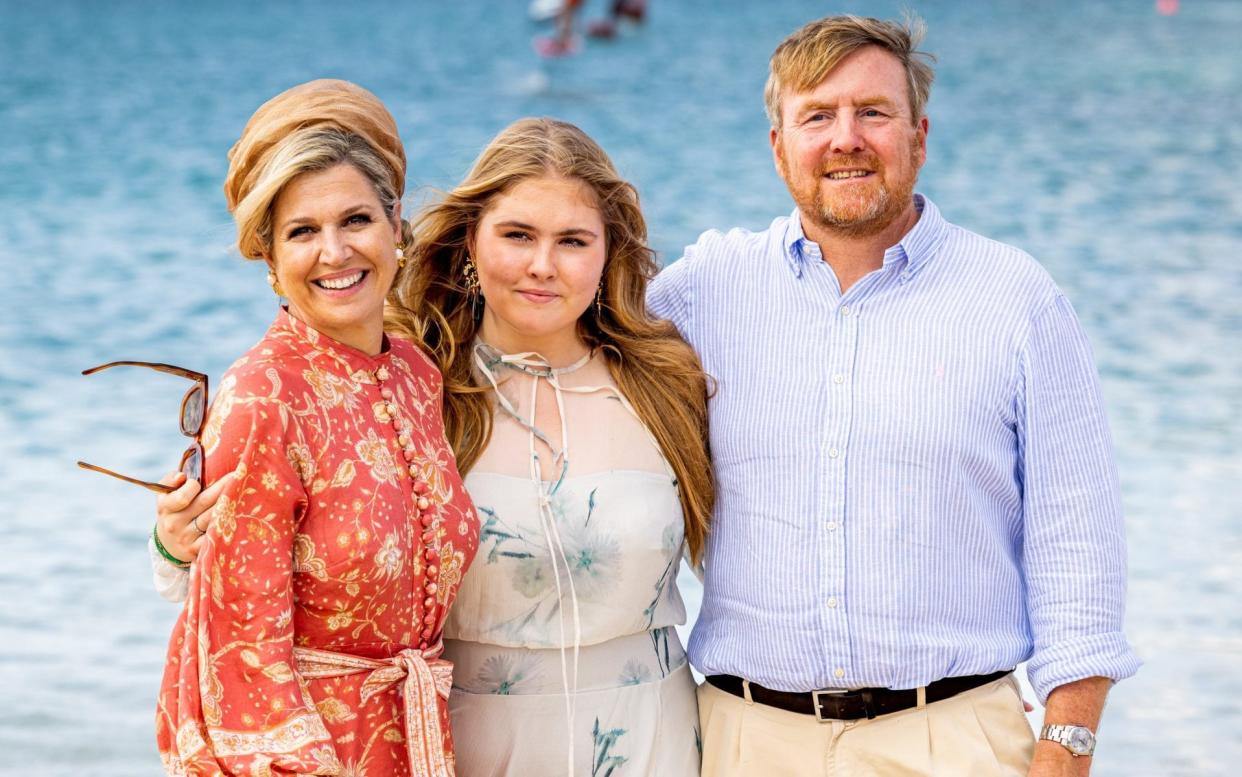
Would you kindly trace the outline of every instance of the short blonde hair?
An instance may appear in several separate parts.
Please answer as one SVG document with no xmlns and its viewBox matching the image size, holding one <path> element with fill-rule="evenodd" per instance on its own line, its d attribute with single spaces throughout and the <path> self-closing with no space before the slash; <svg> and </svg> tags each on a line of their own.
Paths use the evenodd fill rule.
<svg viewBox="0 0 1242 777">
<path fill-rule="evenodd" d="M 827 17 L 807 24 L 788 37 L 777 47 L 770 60 L 769 76 L 765 88 L 765 107 L 772 127 L 779 130 L 782 126 L 781 97 L 785 89 L 802 92 L 812 89 L 821 82 L 850 54 L 867 46 L 878 46 L 896 57 L 905 68 L 913 123 L 923 118 L 934 75 L 931 63 L 935 56 L 917 50 L 926 29 L 921 20 L 911 16 L 903 23 L 850 15 Z"/>
</svg>

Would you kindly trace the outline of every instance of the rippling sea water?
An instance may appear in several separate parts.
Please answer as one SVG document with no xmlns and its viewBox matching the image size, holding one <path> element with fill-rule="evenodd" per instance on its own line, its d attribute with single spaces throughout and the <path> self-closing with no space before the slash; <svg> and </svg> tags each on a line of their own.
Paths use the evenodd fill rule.
<svg viewBox="0 0 1242 777">
<path fill-rule="evenodd" d="M 539 63 L 531 52 L 525 2 L 61 2 L 49 4 L 0 0 L 0 305 L 0 539 L 0 773 L 19 775 L 154 775 L 160 772 L 152 737 L 153 702 L 174 610 L 151 592 L 144 544 L 153 506 L 147 492 L 77 470 L 77 457 L 154 477 L 170 468 L 182 444 L 174 419 L 183 384 L 172 377 L 117 372 L 83 379 L 78 370 L 115 357 L 167 361 L 219 374 L 263 332 L 276 306 L 259 267 L 236 259 L 220 190 L 229 146 L 255 106 L 291 84 L 326 75 L 356 80 L 385 99 L 400 123 L 410 154 L 411 206 L 431 188 L 451 186 L 489 137 L 517 116 L 546 113 L 577 122 L 597 138 L 642 192 L 655 245 L 668 262 L 704 228 L 738 225 L 759 229 L 791 206 L 771 164 L 760 97 L 768 54 L 780 39 L 803 22 L 832 11 L 897 16 L 899 3 L 654 1 L 649 24 L 565 61 Z M 1177 15 L 1162 16 L 1147 2 L 908 2 L 930 25 L 927 47 L 939 55 L 929 156 L 920 187 L 957 223 L 1027 249 L 1042 261 L 1072 299 L 1096 347 L 1120 459 L 1131 552 L 1128 633 L 1148 664 L 1111 694 L 1094 775 L 1228 775 L 1242 762 L 1242 460 L 1242 306 L 1242 193 L 1241 2 L 1184 0 Z"/>
</svg>

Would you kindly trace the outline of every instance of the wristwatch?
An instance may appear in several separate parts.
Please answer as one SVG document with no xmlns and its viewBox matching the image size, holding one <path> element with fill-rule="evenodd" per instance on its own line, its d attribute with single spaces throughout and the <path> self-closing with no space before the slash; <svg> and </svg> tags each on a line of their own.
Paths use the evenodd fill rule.
<svg viewBox="0 0 1242 777">
<path fill-rule="evenodd" d="M 1075 757 L 1092 755 L 1096 745 L 1096 738 L 1093 732 L 1085 726 L 1073 725 L 1044 725 L 1040 732 L 1040 739 L 1048 740 L 1064 746 Z"/>
</svg>

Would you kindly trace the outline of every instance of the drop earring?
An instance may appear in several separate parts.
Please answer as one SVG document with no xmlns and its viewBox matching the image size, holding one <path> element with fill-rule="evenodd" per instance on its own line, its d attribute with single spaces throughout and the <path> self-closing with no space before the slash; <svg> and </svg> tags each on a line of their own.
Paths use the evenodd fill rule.
<svg viewBox="0 0 1242 777">
<path fill-rule="evenodd" d="M 470 299 L 472 318 L 477 321 L 480 317 L 482 296 L 477 269 L 471 258 L 467 254 L 462 273 L 465 279 L 467 294 Z"/>
<path fill-rule="evenodd" d="M 267 280 L 273 291 L 277 296 L 283 298 L 286 296 L 274 272 L 270 270 L 267 275 Z"/>
<path fill-rule="evenodd" d="M 597 288 L 597 292 L 595 296 L 596 319 L 598 323 L 602 318 L 602 297 L 603 283 L 602 280 Z"/>
<path fill-rule="evenodd" d="M 403 248 L 400 246 L 395 247 L 395 253 L 398 269 L 400 270 L 404 268 L 406 264 L 406 259 Z"/>
</svg>

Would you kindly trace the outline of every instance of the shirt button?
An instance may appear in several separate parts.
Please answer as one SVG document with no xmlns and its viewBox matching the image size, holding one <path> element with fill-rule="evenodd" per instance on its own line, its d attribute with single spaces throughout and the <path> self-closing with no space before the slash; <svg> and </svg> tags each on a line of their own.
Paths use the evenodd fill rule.
<svg viewBox="0 0 1242 777">
<path fill-rule="evenodd" d="M 845 674 L 845 670 L 842 668 L 836 668 L 833 673 L 834 677 L 839 678 L 843 678 Z"/>
<path fill-rule="evenodd" d="M 844 375 L 840 373 L 836 373 L 838 374 L 833 375 L 832 379 L 834 383 L 838 384 L 842 384 L 844 381 Z"/>
<path fill-rule="evenodd" d="M 835 597 L 830 597 L 827 601 L 827 606 L 830 608 L 836 608 L 838 605 L 838 599 Z"/>
<path fill-rule="evenodd" d="M 836 530 L 838 526 L 837 522 L 833 521 L 828 521 L 826 525 L 827 530 L 831 532 Z"/>
<path fill-rule="evenodd" d="M 838 449 L 834 447 L 829 450 L 829 456 L 834 459 L 839 457 L 840 453 Z"/>
<path fill-rule="evenodd" d="M 899 274 L 899 278 L 903 281 L 909 280 L 910 276 L 910 271 L 903 271 Z"/>
<path fill-rule="evenodd" d="M 849 316 L 851 313 L 851 308 L 847 305 L 843 305 L 840 310 L 842 316 Z"/>
</svg>

